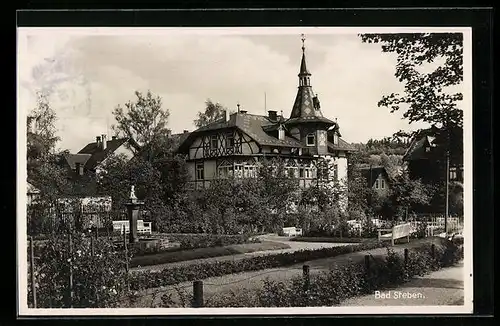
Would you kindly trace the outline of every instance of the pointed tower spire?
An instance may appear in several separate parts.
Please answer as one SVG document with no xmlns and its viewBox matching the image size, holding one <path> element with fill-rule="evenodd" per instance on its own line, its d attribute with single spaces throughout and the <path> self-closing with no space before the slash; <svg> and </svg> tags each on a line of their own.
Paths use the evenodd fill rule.
<svg viewBox="0 0 500 326">
<path fill-rule="evenodd" d="M 289 123 L 304 122 L 313 122 L 321 121 L 328 124 L 333 124 L 333 122 L 323 117 L 320 107 L 318 98 L 313 91 L 310 81 L 311 74 L 307 68 L 305 54 L 305 37 L 303 33 L 301 36 L 302 44 L 302 56 L 299 75 L 298 73 L 299 81 L 299 85 L 297 93 L 290 117 Z"/>
<path fill-rule="evenodd" d="M 298 75 L 301 79 L 304 77 L 310 76 L 311 75 L 309 71 L 307 70 L 305 54 L 305 38 L 304 34 L 301 35 L 302 45 L 302 57 L 299 75 Z"/>
</svg>

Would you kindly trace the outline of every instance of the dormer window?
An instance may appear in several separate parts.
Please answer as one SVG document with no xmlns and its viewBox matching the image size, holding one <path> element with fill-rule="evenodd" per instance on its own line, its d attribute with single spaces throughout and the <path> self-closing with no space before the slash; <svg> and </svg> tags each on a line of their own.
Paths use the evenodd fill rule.
<svg viewBox="0 0 500 326">
<path fill-rule="evenodd" d="M 306 145 L 309 146 L 314 146 L 315 144 L 315 136 L 312 132 L 311 134 L 308 134 L 306 138 Z"/>
<path fill-rule="evenodd" d="M 425 152 L 430 152 L 430 147 L 425 147 Z"/>
<path fill-rule="evenodd" d="M 278 139 L 280 140 L 284 140 L 285 136 L 285 132 L 282 126 L 280 126 L 278 130 Z"/>
</svg>

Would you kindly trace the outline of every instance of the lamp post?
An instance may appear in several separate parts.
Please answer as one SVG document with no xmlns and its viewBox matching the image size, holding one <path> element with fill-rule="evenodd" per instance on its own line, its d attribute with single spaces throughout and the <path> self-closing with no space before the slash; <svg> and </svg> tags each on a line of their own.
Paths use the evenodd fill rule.
<svg viewBox="0 0 500 326">
<path fill-rule="evenodd" d="M 129 201 L 130 202 L 126 203 L 129 222 L 129 243 L 133 243 L 138 242 L 137 222 L 140 208 L 144 205 L 143 201 L 137 199 L 135 192 L 134 186 L 132 184 L 131 191 Z"/>
</svg>

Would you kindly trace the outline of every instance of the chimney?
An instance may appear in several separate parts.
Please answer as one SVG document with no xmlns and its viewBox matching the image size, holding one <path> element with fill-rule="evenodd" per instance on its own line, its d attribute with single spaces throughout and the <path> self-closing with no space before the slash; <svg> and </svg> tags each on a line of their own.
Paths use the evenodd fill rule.
<svg viewBox="0 0 500 326">
<path fill-rule="evenodd" d="M 117 138 L 117 136 L 112 136 L 112 140 L 116 140 Z"/>
<path fill-rule="evenodd" d="M 268 112 L 268 116 L 271 121 L 277 121 L 277 111 L 269 110 Z"/>
<path fill-rule="evenodd" d="M 183 130 L 183 133 L 189 133 L 189 130 Z"/>
<path fill-rule="evenodd" d="M 101 136 L 96 136 L 96 144 L 99 149 L 101 146 Z"/>
<path fill-rule="evenodd" d="M 245 110 L 241 110 L 240 112 L 241 114 L 245 114 L 248 112 Z"/>
<path fill-rule="evenodd" d="M 107 148 L 107 144 L 106 135 L 104 134 L 102 134 L 102 150 L 105 150 Z"/>
<path fill-rule="evenodd" d="M 225 110 L 225 120 L 226 122 L 229 121 L 229 115 L 230 117 L 229 110 Z"/>
</svg>

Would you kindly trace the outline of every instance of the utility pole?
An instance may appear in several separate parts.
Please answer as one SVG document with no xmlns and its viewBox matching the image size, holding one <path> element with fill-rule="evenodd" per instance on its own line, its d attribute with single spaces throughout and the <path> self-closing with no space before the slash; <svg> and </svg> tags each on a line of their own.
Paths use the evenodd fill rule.
<svg viewBox="0 0 500 326">
<path fill-rule="evenodd" d="M 449 119 L 449 115 L 447 112 L 446 119 L 446 132 L 447 136 L 446 147 L 446 166 L 445 171 L 446 175 L 445 204 L 445 213 L 444 224 L 445 234 L 447 235 L 448 228 L 449 204 L 449 177 L 450 155 L 450 146 L 451 148 L 450 141 Z"/>
</svg>

